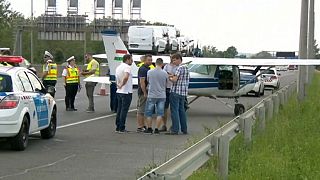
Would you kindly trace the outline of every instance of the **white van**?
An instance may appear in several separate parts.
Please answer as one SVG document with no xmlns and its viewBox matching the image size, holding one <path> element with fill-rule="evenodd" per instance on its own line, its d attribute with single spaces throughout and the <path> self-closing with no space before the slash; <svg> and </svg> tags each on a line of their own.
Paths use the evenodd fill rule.
<svg viewBox="0 0 320 180">
<path fill-rule="evenodd" d="M 147 52 L 154 53 L 156 54 L 160 52 L 164 52 L 166 47 L 167 42 L 167 38 L 165 36 L 166 33 L 164 28 L 160 26 L 130 26 L 128 32 L 128 49 L 132 54 L 132 52 L 136 52 L 147 53 Z"/>
<path fill-rule="evenodd" d="M 179 46 L 177 33 L 177 29 L 175 27 L 167 26 L 169 42 L 169 50 L 175 52 L 179 50 L 178 47 Z"/>
</svg>

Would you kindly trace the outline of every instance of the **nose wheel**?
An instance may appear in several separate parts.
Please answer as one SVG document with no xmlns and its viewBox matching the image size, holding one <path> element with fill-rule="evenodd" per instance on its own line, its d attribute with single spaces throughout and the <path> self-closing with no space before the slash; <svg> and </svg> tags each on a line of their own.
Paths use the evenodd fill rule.
<svg viewBox="0 0 320 180">
<path fill-rule="evenodd" d="M 234 111 L 234 115 L 237 116 L 244 113 L 245 112 L 245 108 L 243 104 L 241 104 L 237 103 L 236 105 L 235 103 Z"/>
</svg>

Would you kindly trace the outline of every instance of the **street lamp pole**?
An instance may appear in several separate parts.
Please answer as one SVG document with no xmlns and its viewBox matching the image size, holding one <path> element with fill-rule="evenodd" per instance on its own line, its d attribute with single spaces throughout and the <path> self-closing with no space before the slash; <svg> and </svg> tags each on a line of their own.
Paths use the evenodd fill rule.
<svg viewBox="0 0 320 180">
<path fill-rule="evenodd" d="M 313 59 L 315 58 L 314 45 L 314 32 L 315 24 L 314 26 L 315 20 L 314 11 L 315 1 L 313 0 L 309 0 L 309 20 L 308 39 L 308 59 Z M 307 82 L 307 83 L 311 83 L 312 79 L 312 77 L 314 70 L 314 66 L 308 66 L 307 73 L 308 71 Z"/>
<path fill-rule="evenodd" d="M 302 0 L 301 7 L 301 12 L 300 27 L 300 31 L 299 50 L 299 58 L 302 59 L 307 59 L 307 50 L 308 40 L 307 42 L 308 34 L 308 1 L 310 0 Z M 306 77 L 306 67 L 304 66 L 299 66 L 298 87 L 297 85 L 298 96 L 298 100 L 301 101 L 304 99 L 305 95 L 305 89 L 306 83 L 305 85 Z"/>
<path fill-rule="evenodd" d="M 30 43 L 31 56 L 31 60 L 30 58 L 31 63 L 33 63 L 33 58 L 34 60 L 33 53 L 33 47 L 34 49 L 33 44 L 33 0 L 31 0 L 31 30 L 30 41 L 31 45 Z"/>
</svg>

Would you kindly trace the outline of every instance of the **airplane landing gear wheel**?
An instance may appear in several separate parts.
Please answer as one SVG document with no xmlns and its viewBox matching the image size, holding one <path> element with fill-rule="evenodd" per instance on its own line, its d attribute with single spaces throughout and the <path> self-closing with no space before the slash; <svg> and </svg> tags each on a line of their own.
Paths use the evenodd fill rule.
<svg viewBox="0 0 320 180">
<path fill-rule="evenodd" d="M 237 116 L 244 113 L 245 112 L 245 108 L 243 104 L 235 104 L 234 112 L 235 116 Z"/>
</svg>

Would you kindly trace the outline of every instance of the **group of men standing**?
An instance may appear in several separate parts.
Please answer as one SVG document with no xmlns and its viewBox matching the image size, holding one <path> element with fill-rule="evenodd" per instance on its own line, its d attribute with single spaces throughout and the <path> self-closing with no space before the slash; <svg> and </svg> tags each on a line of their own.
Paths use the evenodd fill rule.
<svg viewBox="0 0 320 180">
<path fill-rule="evenodd" d="M 182 56 L 179 54 L 172 54 L 170 63 L 165 65 L 161 58 L 156 59 L 155 67 L 152 63 L 152 55 L 147 54 L 141 58 L 141 63 L 139 64 L 138 77 L 138 82 L 137 123 L 138 125 L 137 132 L 149 134 L 157 134 L 167 131 L 167 122 L 170 106 L 172 125 L 170 129 L 166 134 L 177 135 L 181 129 L 182 134 L 187 134 L 187 119 L 185 105 L 185 101 L 187 97 L 190 74 L 187 67 L 182 64 Z M 116 69 L 116 89 L 117 105 L 116 128 L 116 133 L 123 133 L 127 132 L 125 124 L 127 116 L 132 99 L 133 88 L 131 66 L 133 62 L 131 55 L 127 54 L 123 56 L 122 63 Z M 84 56 L 88 64 L 86 69 L 81 72 L 76 65 L 74 55 L 66 60 L 67 64 L 63 70 L 62 75 L 64 78 L 64 84 L 66 92 L 65 101 L 66 111 L 77 111 L 74 105 L 75 97 L 81 87 L 80 80 L 80 74 L 86 77 L 93 76 L 99 76 L 99 63 L 93 59 L 91 53 L 88 53 Z M 57 81 L 57 65 L 53 60 L 53 56 L 47 51 L 45 51 L 44 58 L 45 63 L 43 66 L 43 84 L 47 90 L 50 86 L 55 86 Z M 94 101 L 93 97 L 94 89 L 97 83 L 93 82 L 86 82 L 85 86 L 87 96 L 89 100 L 89 106 L 86 112 L 94 112 Z M 154 131 L 152 125 L 152 117 L 156 115 L 156 123 Z"/>
<path fill-rule="evenodd" d="M 66 93 L 65 98 L 66 111 L 77 111 L 74 105 L 76 94 L 80 91 L 81 87 L 80 79 L 80 75 L 83 75 L 84 77 L 95 76 L 99 76 L 99 63 L 92 57 L 92 53 L 86 53 L 85 58 L 88 64 L 86 69 L 81 72 L 77 66 L 75 62 L 76 60 L 74 56 L 72 56 L 66 60 L 67 64 L 64 68 L 62 74 L 64 78 L 64 82 L 63 82 L 65 89 Z M 53 61 L 53 57 L 51 53 L 46 50 L 43 57 L 44 59 L 44 63 L 43 68 L 42 79 L 44 87 L 47 89 L 51 87 L 55 87 L 57 81 L 57 77 L 58 73 L 57 64 Z M 97 83 L 93 82 L 86 82 L 85 86 L 87 95 L 89 102 L 89 106 L 86 112 L 90 113 L 94 112 L 94 101 L 93 97 L 94 89 Z"/>
<path fill-rule="evenodd" d="M 171 63 L 164 65 L 163 60 L 160 58 L 156 59 L 155 68 L 152 63 L 152 55 L 147 54 L 141 58 L 141 63 L 137 66 L 140 66 L 138 72 L 138 82 L 137 123 L 138 125 L 137 132 L 142 132 L 148 134 L 158 134 L 161 132 L 167 131 L 167 119 L 170 106 L 172 125 L 170 129 L 166 134 L 173 135 L 177 135 L 181 129 L 182 134 L 187 134 L 187 118 L 185 108 L 185 99 L 187 98 L 189 81 L 190 75 L 187 67 L 182 64 L 182 56 L 179 54 L 175 54 L 171 56 Z M 125 126 L 127 114 L 132 100 L 132 81 L 131 64 L 133 63 L 131 55 L 124 55 L 122 64 L 117 67 L 116 72 L 117 95 L 118 103 L 116 122 L 116 133 L 123 133 L 127 132 Z M 152 116 L 156 115 L 156 125 L 154 131 L 152 127 Z"/>
</svg>

